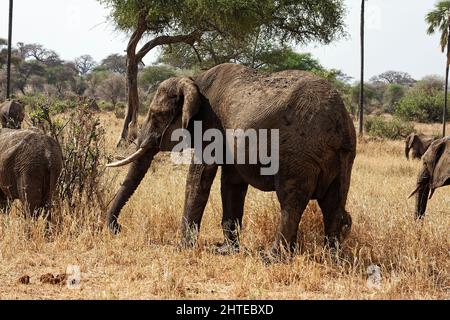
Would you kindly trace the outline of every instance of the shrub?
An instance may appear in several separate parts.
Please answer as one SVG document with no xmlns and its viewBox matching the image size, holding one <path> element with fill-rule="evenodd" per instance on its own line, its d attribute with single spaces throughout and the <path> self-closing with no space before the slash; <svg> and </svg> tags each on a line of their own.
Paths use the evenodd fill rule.
<svg viewBox="0 0 450 320">
<path fill-rule="evenodd" d="M 104 195 L 108 187 L 102 181 L 105 171 L 104 163 L 106 162 L 104 130 L 100 125 L 100 121 L 86 105 L 75 109 L 71 114 L 69 121 L 57 138 L 61 145 L 64 157 L 63 170 L 59 179 L 58 186 L 58 195 L 60 199 L 64 201 L 72 208 L 81 204 L 86 208 L 85 202 L 87 201 L 89 205 L 99 204 L 101 208 L 105 208 L 104 199 Z"/>
<path fill-rule="evenodd" d="M 64 100 L 58 99 L 54 97 L 47 97 L 43 95 L 38 94 L 36 95 L 31 95 L 21 96 L 19 99 L 20 102 L 26 106 L 33 112 L 37 110 L 37 113 L 44 106 L 48 107 L 48 112 L 52 115 L 63 113 L 67 112 L 67 111 L 75 109 L 77 105 L 75 99 Z"/>
<path fill-rule="evenodd" d="M 104 101 L 100 101 L 99 106 L 101 111 L 104 111 L 111 112 L 115 110 L 115 108 L 113 104 L 109 102 Z"/>
<path fill-rule="evenodd" d="M 399 119 L 387 120 L 379 115 L 374 117 L 370 117 L 366 120 L 365 124 L 365 128 L 368 135 L 374 137 L 396 140 L 397 139 L 402 139 L 414 132 L 414 128 L 412 124 L 407 122 L 404 122 Z"/>
<path fill-rule="evenodd" d="M 391 114 L 395 112 L 395 109 L 398 102 L 405 96 L 406 90 L 404 86 L 397 84 L 389 84 L 386 88 L 386 89 L 383 96 L 383 107 L 386 112 L 391 113 Z"/>
<path fill-rule="evenodd" d="M 124 119 L 126 115 L 125 107 L 124 105 L 120 105 L 118 104 L 114 111 L 114 115 L 115 115 L 117 119 Z"/>
<path fill-rule="evenodd" d="M 395 114 L 401 119 L 406 121 L 429 122 L 438 122 L 442 121 L 442 110 L 444 103 L 444 92 L 433 90 L 431 93 L 421 89 L 413 89 L 400 100 L 397 104 Z"/>
</svg>

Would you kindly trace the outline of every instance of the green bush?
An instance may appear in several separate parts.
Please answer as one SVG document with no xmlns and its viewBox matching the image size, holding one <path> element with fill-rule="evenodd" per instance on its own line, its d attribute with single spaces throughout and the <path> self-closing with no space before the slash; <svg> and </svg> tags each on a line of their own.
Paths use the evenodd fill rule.
<svg viewBox="0 0 450 320">
<path fill-rule="evenodd" d="M 124 119 L 126 115 L 126 108 L 125 104 L 122 103 L 118 103 L 114 111 L 114 115 L 119 119 Z"/>
<path fill-rule="evenodd" d="M 413 126 L 411 123 L 405 122 L 399 119 L 387 120 L 379 115 L 374 117 L 370 117 L 366 120 L 365 125 L 365 129 L 368 135 L 374 137 L 389 139 L 395 140 L 404 138 L 415 131 Z"/>
<path fill-rule="evenodd" d="M 109 102 L 104 101 L 100 101 L 99 106 L 100 110 L 103 111 L 111 112 L 115 111 L 115 108 L 113 104 Z"/>
<path fill-rule="evenodd" d="M 415 90 L 412 90 L 407 94 L 397 103 L 396 108 L 395 115 L 406 121 L 429 122 L 438 122 L 442 121 L 442 110 L 444 103 L 444 92 L 434 90 L 430 93 L 420 89 Z"/>
<path fill-rule="evenodd" d="M 29 108 L 29 112 L 33 113 L 34 112 L 40 112 L 41 108 L 45 106 L 50 115 L 53 115 L 67 112 L 67 111 L 75 109 L 77 105 L 75 99 L 62 100 L 54 97 L 49 97 L 39 94 L 35 95 L 28 95 L 22 96 L 18 99 L 21 103 Z"/>
</svg>

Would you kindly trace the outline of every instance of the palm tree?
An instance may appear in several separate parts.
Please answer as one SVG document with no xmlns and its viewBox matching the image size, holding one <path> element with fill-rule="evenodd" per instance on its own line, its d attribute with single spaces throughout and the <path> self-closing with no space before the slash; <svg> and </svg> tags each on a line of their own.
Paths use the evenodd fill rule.
<svg viewBox="0 0 450 320">
<path fill-rule="evenodd" d="M 445 52 L 447 49 L 446 75 L 445 88 L 445 100 L 443 110 L 443 135 L 445 138 L 446 132 L 447 106 L 448 104 L 448 86 L 449 78 L 450 56 L 450 43 L 449 39 L 450 29 L 450 1 L 439 1 L 436 5 L 434 10 L 430 12 L 426 15 L 426 22 L 428 23 L 428 27 L 427 34 L 433 34 L 438 31 L 441 33 L 440 42 L 442 52 Z"/>
</svg>

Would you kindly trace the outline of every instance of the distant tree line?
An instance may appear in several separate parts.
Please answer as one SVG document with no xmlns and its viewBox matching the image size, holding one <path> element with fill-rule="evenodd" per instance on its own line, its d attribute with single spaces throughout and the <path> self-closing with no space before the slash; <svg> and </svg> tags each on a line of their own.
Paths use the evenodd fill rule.
<svg viewBox="0 0 450 320">
<path fill-rule="evenodd" d="M 138 86 L 142 113 L 146 112 L 156 89 L 161 82 L 171 77 L 184 75 L 193 76 L 217 64 L 228 62 L 240 63 L 265 72 L 275 72 L 292 69 L 309 71 L 329 79 L 341 94 L 350 113 L 356 117 L 358 109 L 360 86 L 340 70 L 326 69 L 311 53 L 298 53 L 291 47 L 284 45 L 277 46 L 257 38 L 243 46 L 233 45 L 232 41 L 225 44 L 219 36 L 210 34 L 195 47 L 185 44 L 177 44 L 163 47 L 155 64 L 149 66 L 139 65 Z M 40 95 L 62 99 L 73 99 L 79 95 L 97 100 L 102 108 L 111 111 L 126 108 L 127 93 L 126 84 L 127 63 L 125 55 L 112 54 L 97 63 L 90 55 L 83 55 L 71 61 L 65 61 L 54 51 L 39 44 L 29 44 L 19 43 L 13 48 L 12 61 L 12 91 L 14 95 L 25 96 Z M 440 120 L 444 96 L 445 80 L 438 76 L 429 76 L 417 81 L 405 72 L 387 71 L 372 78 L 365 85 L 365 96 L 366 114 L 393 114 L 406 121 L 434 122 Z M 0 38 L 0 99 L 4 99 L 6 87 L 6 40 Z"/>
</svg>

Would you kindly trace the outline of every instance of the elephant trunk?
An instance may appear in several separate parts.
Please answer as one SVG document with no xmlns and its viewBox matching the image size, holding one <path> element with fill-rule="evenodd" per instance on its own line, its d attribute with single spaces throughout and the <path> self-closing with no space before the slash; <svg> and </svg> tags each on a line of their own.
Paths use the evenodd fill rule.
<svg viewBox="0 0 450 320">
<path fill-rule="evenodd" d="M 405 151 L 405 155 L 408 161 L 410 159 L 409 155 L 410 153 L 410 149 L 408 145 L 409 144 L 406 144 Z"/>
<path fill-rule="evenodd" d="M 425 167 L 420 174 L 418 179 L 416 191 L 411 195 L 415 194 L 416 198 L 415 215 L 416 219 L 422 219 L 424 216 L 426 211 L 428 200 L 430 193 L 430 176 L 427 169 Z"/>
<path fill-rule="evenodd" d="M 134 193 L 141 182 L 145 176 L 157 152 L 156 150 L 148 150 L 145 154 L 138 159 L 133 162 L 130 167 L 127 175 L 125 180 L 122 184 L 119 190 L 115 196 L 108 210 L 107 215 L 107 221 L 108 225 L 112 232 L 116 234 L 120 232 L 120 226 L 117 221 L 119 216 L 122 209 Z"/>
</svg>

